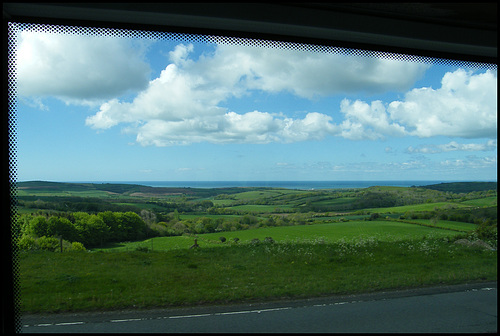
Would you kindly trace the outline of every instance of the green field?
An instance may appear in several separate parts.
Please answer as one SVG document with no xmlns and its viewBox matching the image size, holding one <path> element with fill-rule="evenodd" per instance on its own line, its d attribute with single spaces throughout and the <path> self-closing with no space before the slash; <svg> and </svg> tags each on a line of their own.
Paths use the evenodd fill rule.
<svg viewBox="0 0 500 336">
<path fill-rule="evenodd" d="M 13 227 L 19 235 L 19 283 L 22 312 L 50 312 L 142 308 L 245 302 L 356 293 L 497 280 L 497 207 L 496 184 L 447 184 L 430 188 L 372 187 L 364 189 L 334 190 L 291 190 L 275 188 L 160 188 L 123 184 L 80 184 L 34 181 L 18 183 L 19 215 Z M 484 245 L 475 247 L 454 243 L 459 239 Z M 59 234 L 63 239 L 64 251 L 59 251 Z M 196 238 L 199 246 L 190 250 Z"/>
<path fill-rule="evenodd" d="M 19 189 L 17 191 L 17 196 L 49 196 L 62 197 L 67 196 L 90 197 L 102 197 L 107 198 L 114 196 L 108 192 L 99 190 L 67 190 L 63 191 L 59 190 L 47 189 L 27 190 Z"/>
<path fill-rule="evenodd" d="M 446 209 L 463 208 L 467 208 L 472 206 L 467 204 L 452 202 L 436 202 L 434 203 L 428 203 L 411 205 L 403 206 L 392 207 L 376 208 L 369 208 L 365 210 L 370 212 L 387 213 L 399 213 L 412 212 L 429 211 L 433 211 L 437 209 Z"/>
<path fill-rule="evenodd" d="M 52 312 L 101 310 L 131 308 L 144 308 L 244 302 L 309 297 L 338 294 L 346 294 L 469 282 L 497 281 L 497 253 L 458 245 L 442 239 L 422 239 L 414 241 L 380 242 L 373 240 L 360 240 L 355 243 L 306 243 L 240 244 L 226 247 L 170 250 L 165 252 L 73 253 L 55 253 L 51 252 L 21 253 L 19 257 L 20 298 L 22 312 Z"/>
<path fill-rule="evenodd" d="M 478 207 L 492 206 L 496 206 L 497 204 L 497 198 L 496 196 L 494 197 L 488 197 L 477 199 L 465 201 L 461 202 L 461 204 Z"/>
<path fill-rule="evenodd" d="M 140 246 L 159 251 L 188 248 L 193 245 L 195 236 L 202 247 L 212 247 L 229 245 L 235 238 L 239 238 L 239 243 L 247 243 L 256 238 L 262 241 L 268 236 L 277 242 L 302 241 L 319 241 L 330 242 L 362 240 L 368 238 L 374 238 L 380 241 L 396 241 L 418 239 L 425 237 L 447 237 L 456 235 L 462 232 L 440 229 L 446 228 L 463 231 L 470 231 L 477 227 L 473 224 L 445 221 L 440 221 L 435 227 L 422 226 L 414 224 L 392 221 L 376 220 L 378 221 L 355 221 L 319 224 L 279 227 L 273 227 L 227 232 L 212 233 L 186 236 L 150 238 L 144 241 L 114 244 L 108 248 L 94 250 L 111 251 L 131 251 Z M 411 220 L 415 222 L 430 225 L 429 220 Z M 223 236 L 228 241 L 224 244 L 218 239 Z"/>
<path fill-rule="evenodd" d="M 419 223 L 427 225 L 431 225 L 440 228 L 448 229 L 466 232 L 474 230 L 478 227 L 478 225 L 470 223 L 459 222 L 455 221 L 450 221 L 440 220 L 433 222 L 430 221 L 425 219 L 412 219 L 411 222 Z"/>
<path fill-rule="evenodd" d="M 260 213 L 272 213 L 276 211 L 276 209 L 281 209 L 285 210 L 287 209 L 291 209 L 291 207 L 289 206 L 269 205 L 258 205 L 248 204 L 250 205 L 245 205 L 231 206 L 230 209 L 238 211 L 244 211 L 257 214 Z"/>
</svg>

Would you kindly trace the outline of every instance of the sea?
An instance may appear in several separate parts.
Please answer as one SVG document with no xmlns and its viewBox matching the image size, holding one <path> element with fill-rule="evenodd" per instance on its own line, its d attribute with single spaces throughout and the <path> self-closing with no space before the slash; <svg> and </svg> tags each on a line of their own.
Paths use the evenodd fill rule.
<svg viewBox="0 0 500 336">
<path fill-rule="evenodd" d="M 372 186 L 390 186 L 403 187 L 422 186 L 450 182 L 454 181 L 418 180 L 402 180 L 400 181 L 85 181 L 85 183 L 93 183 L 134 184 L 155 187 L 178 187 L 201 188 L 216 188 L 239 187 L 261 187 L 280 188 L 306 190 L 325 189 L 339 189 L 366 188 Z M 84 181 L 77 181 L 81 183 Z"/>
</svg>

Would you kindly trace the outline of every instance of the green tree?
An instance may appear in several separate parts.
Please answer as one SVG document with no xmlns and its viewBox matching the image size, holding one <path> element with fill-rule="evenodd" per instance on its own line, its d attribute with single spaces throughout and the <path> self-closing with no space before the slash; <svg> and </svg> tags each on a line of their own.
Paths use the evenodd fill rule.
<svg viewBox="0 0 500 336">
<path fill-rule="evenodd" d="M 126 240 L 138 240 L 142 239 L 146 237 L 146 225 L 139 215 L 133 212 L 127 212 L 123 213 L 120 213 L 119 218 L 120 216 L 122 229 L 126 232 L 125 237 Z"/>
<path fill-rule="evenodd" d="M 126 232 L 123 230 L 121 217 L 120 214 L 122 213 L 117 213 L 108 211 L 98 213 L 98 215 L 108 227 L 109 229 L 108 241 L 114 241 L 116 242 L 125 240 Z"/>
<path fill-rule="evenodd" d="M 74 225 L 66 218 L 53 216 L 48 219 L 47 224 L 47 236 L 54 236 L 58 237 L 62 234 L 63 239 L 73 242 L 78 241 L 79 237 L 78 231 Z"/>
<path fill-rule="evenodd" d="M 180 217 L 179 213 L 177 209 L 174 209 L 173 216 L 173 220 L 176 222 L 180 221 Z"/>
<path fill-rule="evenodd" d="M 86 246 L 95 246 L 100 245 L 107 241 L 107 239 L 109 236 L 109 228 L 104 222 L 100 216 L 96 215 L 91 215 L 81 212 L 77 212 L 79 213 L 74 213 L 75 219 L 75 225 L 78 231 L 80 237 L 80 241 Z"/>
<path fill-rule="evenodd" d="M 157 217 L 155 213 L 151 211 L 144 209 L 140 211 L 140 216 L 145 223 L 149 226 L 150 226 L 157 223 Z"/>
<path fill-rule="evenodd" d="M 187 227 L 183 222 L 179 222 L 175 224 L 174 224 L 172 228 L 174 230 L 175 234 L 180 235 L 187 231 Z"/>
<path fill-rule="evenodd" d="M 47 230 L 48 226 L 47 219 L 43 216 L 37 216 L 33 218 L 32 218 L 29 223 L 29 228 L 28 233 L 33 236 L 38 237 L 46 236 L 47 234 Z"/>
<path fill-rule="evenodd" d="M 33 217 L 29 214 L 22 214 L 17 217 L 16 226 L 15 224 L 14 231 L 14 236 L 17 237 L 21 237 L 25 235 L 29 235 L 30 225 L 30 221 Z"/>
</svg>

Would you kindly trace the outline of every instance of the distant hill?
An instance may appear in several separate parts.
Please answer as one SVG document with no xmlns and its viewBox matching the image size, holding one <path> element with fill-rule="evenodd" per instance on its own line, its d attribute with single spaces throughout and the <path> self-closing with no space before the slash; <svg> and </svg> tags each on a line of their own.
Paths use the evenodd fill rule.
<svg viewBox="0 0 500 336">
<path fill-rule="evenodd" d="M 475 191 L 497 190 L 497 182 L 454 182 L 450 183 L 443 183 L 424 186 L 420 186 L 423 188 L 441 191 L 445 192 L 462 193 L 467 193 Z"/>
<path fill-rule="evenodd" d="M 66 196 L 71 192 L 94 191 L 104 191 L 124 195 L 152 197 L 150 196 L 173 195 L 183 194 L 185 195 L 201 197 L 208 197 L 223 193 L 228 194 L 241 192 L 241 188 L 236 187 L 212 189 L 208 188 L 172 187 L 155 187 L 133 184 L 105 183 L 73 183 L 61 182 L 39 181 L 28 181 L 24 182 L 16 182 L 18 190 L 24 190 L 28 192 L 50 192 L 54 194 L 60 193 Z M 261 188 L 251 188 L 256 190 Z"/>
<path fill-rule="evenodd" d="M 181 194 L 202 197 L 207 197 L 219 194 L 231 194 L 241 192 L 241 188 L 235 187 L 213 189 L 209 188 L 169 187 L 153 187 L 135 184 L 103 183 L 73 183 L 40 181 L 28 181 L 26 182 L 17 182 L 18 189 L 34 192 L 41 191 L 55 193 L 65 193 L 89 191 L 104 191 L 123 195 L 144 196 L 149 197 L 163 195 Z M 446 192 L 461 193 L 468 193 L 474 191 L 497 190 L 497 182 L 454 182 L 452 183 L 443 183 L 424 186 L 420 186 L 423 188 Z M 261 190 L 267 188 L 257 187 L 250 187 L 245 190 Z"/>
</svg>

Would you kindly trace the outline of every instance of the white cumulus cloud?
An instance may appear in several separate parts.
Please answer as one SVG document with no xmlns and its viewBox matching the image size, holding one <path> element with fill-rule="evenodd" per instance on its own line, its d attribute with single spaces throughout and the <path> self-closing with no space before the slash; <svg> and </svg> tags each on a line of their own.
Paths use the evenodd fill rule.
<svg viewBox="0 0 500 336">
<path fill-rule="evenodd" d="M 405 134 L 405 128 L 391 120 L 386 111 L 384 104 L 380 101 L 374 101 L 370 104 L 357 100 L 353 102 L 345 99 L 341 102 L 340 110 L 344 114 L 345 119 L 342 123 L 342 136 L 348 139 L 358 140 L 363 139 L 379 139 L 388 136 L 400 136 Z"/>
<path fill-rule="evenodd" d="M 342 135 L 349 139 L 377 139 L 389 136 L 397 136 L 408 135 L 422 137 L 445 136 L 467 138 L 496 138 L 497 132 L 497 77 L 495 72 L 489 70 L 483 73 L 475 74 L 471 71 L 459 69 L 453 72 L 449 72 L 444 75 L 441 82 L 441 88 L 435 89 L 431 87 L 415 88 L 405 94 L 404 100 L 385 103 L 378 101 L 374 101 L 369 104 L 359 100 L 352 102 L 346 99 L 342 101 L 340 110 L 346 117 L 342 124 Z"/>
<path fill-rule="evenodd" d="M 388 90 L 403 91 L 408 90 L 416 80 L 420 78 L 428 68 L 428 65 L 416 63 L 409 63 L 383 58 L 371 58 L 356 56 L 347 57 L 341 54 L 331 53 L 322 53 L 285 49 L 251 48 L 240 46 L 224 45 L 219 47 L 212 60 L 216 63 L 223 61 L 225 65 L 235 64 L 235 70 L 245 76 L 245 82 L 248 88 L 263 90 L 271 92 L 288 91 L 305 98 L 343 93 L 361 92 L 376 93 L 384 92 Z"/>
<path fill-rule="evenodd" d="M 75 35 L 70 35 L 39 31 L 23 31 L 18 34 L 16 58 L 17 91 L 20 96 L 29 97 L 40 97 L 53 96 L 71 103 L 91 102 L 98 100 L 104 101 L 121 95 L 128 92 L 141 90 L 145 88 L 149 81 L 150 67 L 144 60 L 143 54 L 145 49 L 144 43 L 133 42 L 128 39 L 95 36 Z"/>
<path fill-rule="evenodd" d="M 443 78 L 439 90 L 428 87 L 413 89 L 406 94 L 404 101 L 395 101 L 390 103 L 388 109 L 391 118 L 406 128 L 408 134 L 423 137 L 428 137 L 440 135 L 445 136 L 468 138 L 496 138 L 497 130 L 497 77 L 495 72 L 489 70 L 483 73 L 477 74 L 461 69 L 446 73 Z"/>
<path fill-rule="evenodd" d="M 310 53 L 298 51 L 223 45 L 217 46 L 213 54 L 203 54 L 196 60 L 189 58 L 194 49 L 192 44 L 179 44 L 169 54 L 170 64 L 135 97 L 132 102 L 124 102 L 114 99 L 102 104 L 98 112 L 87 118 L 86 124 L 96 129 L 105 129 L 121 123 L 130 123 L 129 131 L 137 133 L 137 142 L 143 145 L 163 146 L 206 141 L 216 143 L 267 143 L 272 141 L 289 142 L 320 139 L 328 135 L 339 135 L 342 129 L 339 125 L 334 124 L 331 116 L 316 112 L 309 112 L 302 118 L 290 118 L 284 115 L 258 111 L 240 112 L 231 111 L 224 105 L 227 98 L 238 98 L 248 94 L 253 90 L 272 92 L 286 91 L 304 98 L 358 91 L 375 92 L 408 89 L 423 73 L 428 66 L 414 63 L 402 64 L 396 61 L 372 58 L 350 57 L 326 53 Z M 378 116 L 373 116 L 371 126 L 378 132 L 386 131 L 401 132 L 397 126 L 374 120 Z M 351 113 L 352 121 L 366 121 L 369 116 Z M 349 132 L 354 132 L 355 124 Z"/>
<path fill-rule="evenodd" d="M 322 138 L 328 134 L 334 134 L 335 128 L 329 121 L 330 117 L 316 113 L 310 113 L 303 119 L 290 119 L 264 112 L 254 111 L 243 114 L 238 114 L 234 112 L 229 112 L 222 115 L 206 117 L 197 117 L 179 121 L 151 120 L 136 129 L 137 137 L 137 142 L 143 145 L 167 146 L 172 145 L 187 144 L 206 141 L 213 143 L 250 143 L 291 142 Z"/>
</svg>

